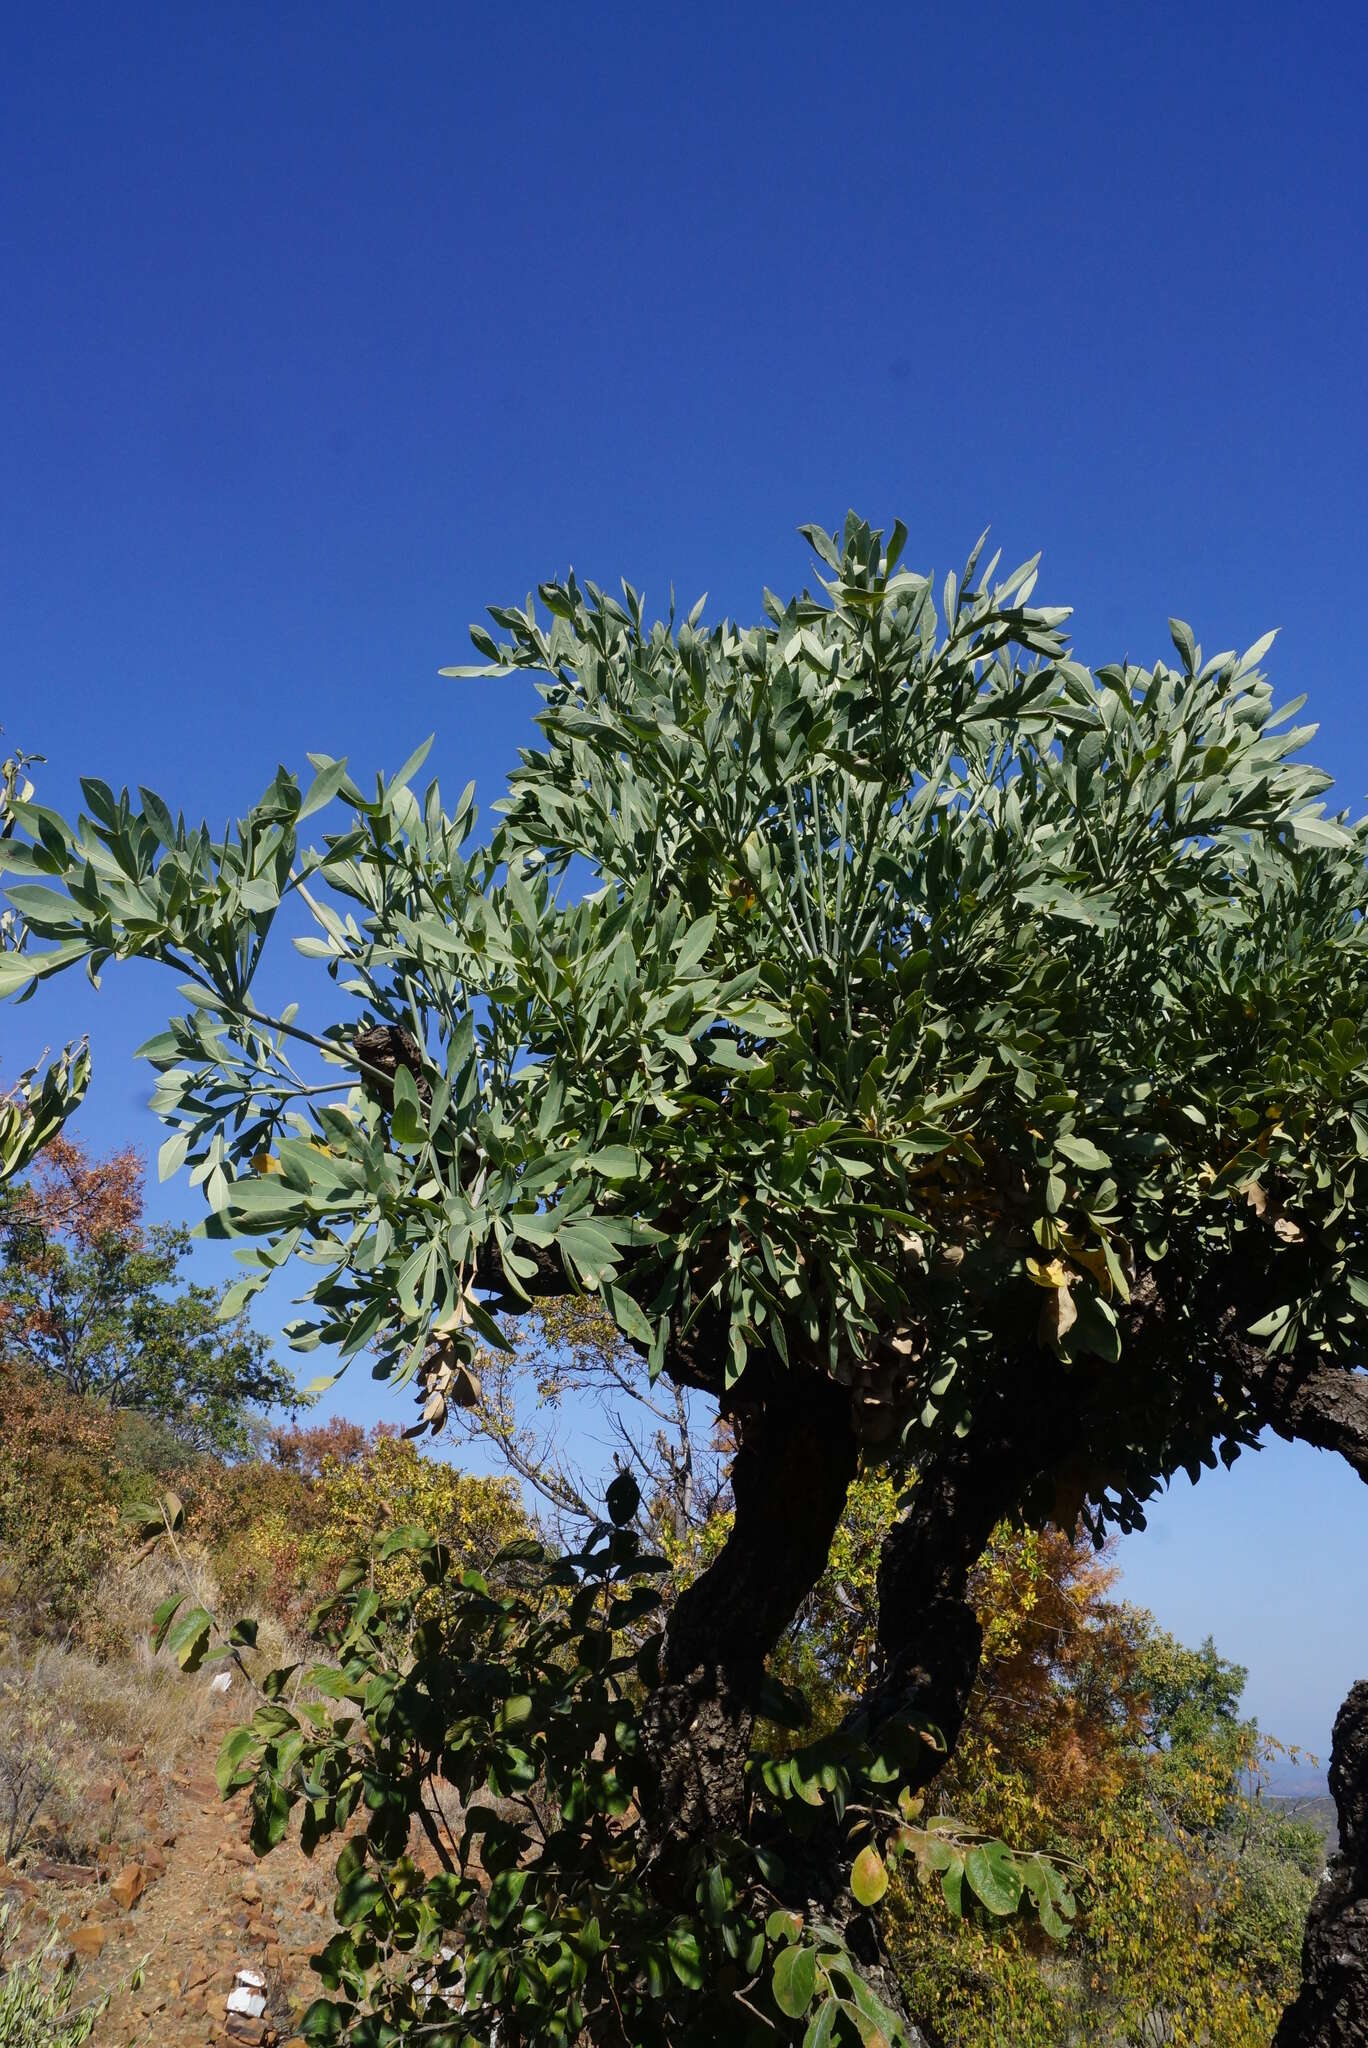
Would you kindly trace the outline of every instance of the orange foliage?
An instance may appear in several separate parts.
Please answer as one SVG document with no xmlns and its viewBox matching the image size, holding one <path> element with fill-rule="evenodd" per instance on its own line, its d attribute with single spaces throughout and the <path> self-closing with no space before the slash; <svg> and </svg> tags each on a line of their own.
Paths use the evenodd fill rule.
<svg viewBox="0 0 1368 2048">
<path fill-rule="evenodd" d="M 1037 1810 L 1055 1815 L 1081 1805 L 1100 1805 L 1116 1797 L 1126 1777 L 1128 1757 L 1142 1739 L 1147 1704 L 1139 1667 L 1145 1618 L 1108 1598 L 1119 1574 L 1107 1551 L 1096 1552 L 1087 1538 L 1054 1529 L 1024 1532 L 999 1528 L 974 1573 L 972 1595 L 984 1633 L 984 1658 L 965 1737 L 981 1763 L 992 1762 L 996 1772 L 1029 1781 Z"/>
<path fill-rule="evenodd" d="M 141 1244 L 144 1176 L 141 1158 L 131 1147 L 94 1161 L 77 1141 L 62 1133 L 50 1141 L 32 1166 L 26 1182 L 12 1193 L 14 1219 L 35 1226 L 46 1239 L 65 1238 L 75 1251 L 88 1251 L 113 1238 L 131 1249 Z"/>
</svg>

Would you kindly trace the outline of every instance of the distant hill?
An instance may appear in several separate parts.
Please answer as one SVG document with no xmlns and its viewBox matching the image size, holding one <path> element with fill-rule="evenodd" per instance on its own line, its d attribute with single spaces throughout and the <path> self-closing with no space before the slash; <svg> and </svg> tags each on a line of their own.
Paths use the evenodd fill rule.
<svg viewBox="0 0 1368 2048">
<path fill-rule="evenodd" d="M 1289 1817 L 1314 1823 L 1325 1839 L 1327 1860 L 1338 1850 L 1338 1833 L 1336 1809 L 1323 1778 L 1318 1787 L 1296 1792 L 1271 1792 L 1265 1795 L 1267 1803 L 1278 1808 Z"/>
</svg>

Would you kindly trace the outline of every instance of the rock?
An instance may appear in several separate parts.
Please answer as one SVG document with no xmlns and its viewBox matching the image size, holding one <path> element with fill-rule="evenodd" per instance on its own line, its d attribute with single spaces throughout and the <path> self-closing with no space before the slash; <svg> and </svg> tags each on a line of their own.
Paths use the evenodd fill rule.
<svg viewBox="0 0 1368 2048">
<path fill-rule="evenodd" d="M 71 1886 L 92 1886 L 98 1882 L 99 1874 L 97 1866 L 93 1864 L 65 1864 L 41 1860 L 30 1866 L 31 1876 L 41 1881 Z"/>
<path fill-rule="evenodd" d="M 148 1847 L 144 1852 L 141 1859 L 143 1867 L 149 1879 L 162 1875 L 166 1868 L 166 1858 L 161 1849 L 154 1845 Z"/>
<path fill-rule="evenodd" d="M 107 1939 L 107 1929 L 101 1922 L 90 1922 L 77 1926 L 71 1933 L 69 1939 L 69 1952 L 75 1959 L 90 1960 L 99 1956 Z"/>
<path fill-rule="evenodd" d="M 24 1875 L 11 1869 L 4 1863 L 0 1861 L 0 1890 L 7 1890 L 15 1892 L 21 1897 L 32 1898 L 37 1896 L 37 1887 Z"/>
<path fill-rule="evenodd" d="M 229 2039 L 246 2044 L 251 2048 L 263 2048 L 271 2031 L 262 2019 L 233 2014 L 226 2023 L 226 2032 Z"/>
<path fill-rule="evenodd" d="M 224 1671 L 216 1674 L 210 1679 L 208 1689 L 211 1693 L 220 1695 L 225 1694 L 230 1690 L 232 1683 L 232 1672 Z"/>
<path fill-rule="evenodd" d="M 146 1874 L 139 1864 L 128 1864 L 123 1867 L 110 1882 L 110 1895 L 124 1911 L 130 1911 L 146 1888 Z"/>
<path fill-rule="evenodd" d="M 271 1923 L 259 1917 L 254 1917 L 248 1921 L 247 1933 L 254 1939 L 268 1943 L 273 1942 L 275 1938 L 275 1930 Z"/>
<path fill-rule="evenodd" d="M 256 1878 L 249 1874 L 242 1882 L 240 1889 L 240 1896 L 245 1904 L 251 1905 L 260 1904 L 262 1897 L 260 1886 Z"/>
<path fill-rule="evenodd" d="M 1340 1708 L 1333 1731 L 1329 1789 L 1336 1808 L 1340 1847 L 1309 1908 L 1302 1957 L 1302 1987 L 1296 2000 L 1284 2012 L 1273 2048 L 1368 2048 L 1368 1681 L 1357 1682 Z"/>
</svg>

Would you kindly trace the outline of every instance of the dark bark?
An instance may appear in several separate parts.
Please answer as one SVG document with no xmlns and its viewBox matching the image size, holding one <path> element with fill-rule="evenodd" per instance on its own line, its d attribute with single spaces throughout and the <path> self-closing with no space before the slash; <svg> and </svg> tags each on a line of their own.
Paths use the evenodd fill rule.
<svg viewBox="0 0 1368 2048">
<path fill-rule="evenodd" d="M 351 1050 L 361 1069 L 363 1086 L 378 1100 L 387 1113 L 393 1110 L 393 1079 L 400 1066 L 405 1068 L 413 1078 L 420 1100 L 426 1105 L 431 1103 L 431 1085 L 424 1068 L 422 1049 L 410 1031 L 396 1025 L 378 1024 L 367 1029 L 356 1032 L 351 1041 Z"/>
<path fill-rule="evenodd" d="M 1333 1736 L 1329 1783 L 1338 1818 L 1340 1849 L 1311 1906 L 1303 1948 L 1301 1993 L 1284 2014 L 1275 2039 L 1275 2048 L 1368 2048 L 1368 1680 L 1353 1686 L 1337 1717 Z"/>
<path fill-rule="evenodd" d="M 732 1532 L 721 1554 L 674 1603 L 663 1646 L 661 1680 L 649 1703 L 645 1730 L 654 1773 L 650 1823 L 675 1843 L 742 1826 L 746 1796 L 744 1771 L 765 1663 L 825 1565 L 858 1459 L 846 1392 L 830 1382 L 755 1368 L 746 1404 L 731 1417 L 740 1439 L 731 1475 L 735 1509 Z"/>
<path fill-rule="evenodd" d="M 1070 1378 L 1050 1360 L 1017 1361 L 981 1399 L 967 1435 L 947 1442 L 922 1470 L 908 1510 L 885 1538 L 878 1571 L 878 1663 L 860 1713 L 873 1728 L 891 1721 L 928 1720 L 945 1740 L 945 1752 L 926 1746 L 915 1781 L 929 1783 L 958 1739 L 980 1660 L 982 1635 L 969 1594 L 970 1576 L 999 1521 L 1022 1511 L 1063 1464 L 1076 1460 L 1087 1433 L 1086 1387 L 1081 1373 Z"/>
<path fill-rule="evenodd" d="M 1266 1424 L 1287 1441 L 1305 1441 L 1317 1448 L 1339 1452 L 1366 1483 L 1368 1480 L 1368 1375 L 1338 1361 L 1275 1358 L 1250 1365 L 1249 1383 L 1257 1411 Z"/>
</svg>

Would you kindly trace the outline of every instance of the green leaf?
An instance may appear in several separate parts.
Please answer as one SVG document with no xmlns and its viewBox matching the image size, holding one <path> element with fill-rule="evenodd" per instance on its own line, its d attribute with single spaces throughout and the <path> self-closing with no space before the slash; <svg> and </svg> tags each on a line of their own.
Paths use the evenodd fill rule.
<svg viewBox="0 0 1368 2048">
<path fill-rule="evenodd" d="M 187 1596 L 178 1592 L 171 1595 L 157 1606 L 153 1614 L 149 1636 L 153 1652 L 158 1652 L 163 1646 L 172 1620 Z M 158 1516 L 155 1526 L 159 1529 L 163 1526 Z"/>
<path fill-rule="evenodd" d="M 257 1739 L 253 1730 L 248 1727 L 234 1729 L 226 1738 L 220 1749 L 216 1767 L 216 1780 L 220 1796 L 227 1798 L 230 1788 L 247 1781 L 247 1775 L 238 1771 L 238 1764 L 254 1745 Z"/>
<path fill-rule="evenodd" d="M 694 921 L 688 928 L 680 944 L 675 961 L 675 971 L 678 978 L 683 979 L 691 975 L 703 958 L 716 935 L 717 917 L 709 913 Z"/>
<path fill-rule="evenodd" d="M 319 1998 L 312 2002 L 303 2015 L 299 2027 L 300 2035 L 311 2048 L 334 2048 L 346 2038 L 355 2009 L 352 2005 Z"/>
<path fill-rule="evenodd" d="M 884 1895 L 889 1883 L 887 1870 L 876 1848 L 871 1844 L 861 1850 L 852 1867 L 850 1882 L 851 1891 L 858 1903 L 865 1908 L 873 1907 Z"/>
<path fill-rule="evenodd" d="M 977 1844 L 967 1852 L 964 1865 L 965 1876 L 973 1892 L 990 1912 L 1002 1916 L 1015 1912 L 1020 1902 L 1022 1887 L 1022 1877 L 1009 1853 L 1000 1844 Z"/>
<path fill-rule="evenodd" d="M 676 1922 L 667 1938 L 667 1953 L 675 1974 L 688 1990 L 701 1991 L 704 1986 L 703 1958 L 696 1934 L 686 1921 Z"/>
<path fill-rule="evenodd" d="M 636 1302 L 623 1288 L 607 1284 L 603 1290 L 605 1299 L 618 1326 L 626 1337 L 649 1348 L 654 1343 L 655 1333 L 653 1327 Z"/>
<path fill-rule="evenodd" d="M 1054 1139 L 1054 1150 L 1075 1165 L 1086 1171 L 1099 1172 L 1107 1170 L 1112 1164 L 1110 1157 L 1090 1141 L 1072 1134 L 1060 1134 Z"/>
<path fill-rule="evenodd" d="M 396 1555 L 430 1551 L 434 1545 L 434 1539 L 425 1528 L 418 1525 L 405 1525 L 391 1531 L 382 1541 L 378 1554 L 382 1562 Z"/>
<path fill-rule="evenodd" d="M 802 2048 L 830 2048 L 834 2038 L 834 2029 L 840 2010 L 840 2002 L 834 1997 L 828 1995 L 810 2020 L 803 2037 Z"/>
<path fill-rule="evenodd" d="M 283 1789 L 275 1779 L 259 1777 L 254 1788 L 252 1803 L 251 1844 L 258 1855 L 263 1855 L 276 1846 L 283 1838 L 289 1823 L 290 1803 Z"/>
<path fill-rule="evenodd" d="M 1190 627 L 1182 619 L 1170 618 L 1168 622 L 1172 641 L 1181 658 L 1186 672 L 1190 674 L 1194 671 L 1196 660 L 1196 646 L 1195 639 Z"/>
<path fill-rule="evenodd" d="M 329 759 L 321 755 L 309 757 L 318 770 L 297 813 L 297 820 L 302 820 L 325 807 L 338 794 L 347 778 L 347 759 Z"/>
<path fill-rule="evenodd" d="M 167 1638 L 167 1645 L 182 1669 L 191 1673 L 198 1670 L 209 1648 L 213 1620 L 204 1608 L 196 1606 L 180 1619 Z"/>
<path fill-rule="evenodd" d="M 1298 839 L 1308 844 L 1343 849 L 1352 848 L 1355 844 L 1353 836 L 1345 827 L 1334 821 L 1311 812 L 1304 812 L 1294 815 L 1290 820 L 1292 831 Z"/>
<path fill-rule="evenodd" d="M 616 1182 L 627 1181 L 638 1177 L 642 1169 L 641 1155 L 633 1149 L 622 1145 L 608 1145 L 589 1155 L 586 1163 L 589 1168 L 606 1179 Z"/>
<path fill-rule="evenodd" d="M 606 1501 L 611 1519 L 617 1527 L 624 1527 L 631 1523 L 639 1508 L 641 1496 L 639 1486 L 630 1472 L 621 1471 L 607 1488 Z"/>
<path fill-rule="evenodd" d="M 793 1945 L 783 1949 L 774 1963 L 772 1975 L 773 1994 L 780 2011 L 790 2018 L 799 2019 L 806 2014 L 814 1996 L 816 1981 L 816 1951 L 806 1945 Z"/>
</svg>

